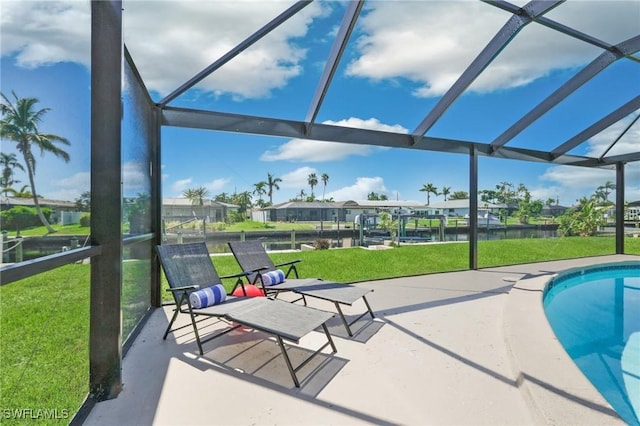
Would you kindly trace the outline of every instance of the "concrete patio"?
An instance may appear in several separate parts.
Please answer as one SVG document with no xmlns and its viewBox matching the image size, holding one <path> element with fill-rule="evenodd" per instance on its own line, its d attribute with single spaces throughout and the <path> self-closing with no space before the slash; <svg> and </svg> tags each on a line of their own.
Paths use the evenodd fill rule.
<svg viewBox="0 0 640 426">
<path fill-rule="evenodd" d="M 96 404 L 85 425 L 232 425 L 270 424 L 491 425 L 526 425 L 530 424 L 581 425 L 624 424 L 563 351 L 547 322 L 541 304 L 541 289 L 552 274 L 581 265 L 639 259 L 623 255 L 531 264 L 357 283 L 375 291 L 368 296 L 377 319 L 366 317 L 354 325 L 357 334 L 349 339 L 337 316 L 332 320 L 330 329 L 339 352 L 322 354 L 300 371 L 301 387 L 295 388 L 276 344 L 264 334 L 250 330 L 236 331 L 206 344 L 204 356 L 199 356 L 193 335 L 186 330 L 161 340 L 171 312 L 170 307 L 156 310 L 123 361 L 123 390 L 118 398 Z M 323 335 L 315 331 L 289 350 L 292 359 L 319 346 Z M 312 306 L 332 311 L 330 304 L 317 300 Z M 365 308 L 357 303 L 348 313 L 357 314 Z"/>
</svg>

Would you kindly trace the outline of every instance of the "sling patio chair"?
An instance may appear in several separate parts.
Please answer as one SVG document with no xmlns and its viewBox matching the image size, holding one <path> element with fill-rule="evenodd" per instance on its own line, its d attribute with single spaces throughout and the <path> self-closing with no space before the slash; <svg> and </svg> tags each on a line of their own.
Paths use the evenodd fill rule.
<svg viewBox="0 0 640 426">
<path fill-rule="evenodd" d="M 349 336 L 354 336 L 350 326 L 369 313 L 372 318 L 376 318 L 366 298 L 367 294 L 373 290 L 342 283 L 331 282 L 318 278 L 300 279 L 296 265 L 302 260 L 295 260 L 279 264 L 274 264 L 261 242 L 257 240 L 227 242 L 230 248 L 248 282 L 252 284 L 261 284 L 266 296 L 274 293 L 274 298 L 282 291 L 291 291 L 302 297 L 294 301 L 302 300 L 306 306 L 306 296 L 328 301 L 333 303 Z M 350 306 L 361 298 L 366 306 L 366 311 L 349 322 L 346 318 L 340 305 L 346 305 Z M 271 277 L 280 275 L 275 284 Z M 280 268 L 286 268 L 285 272 Z"/>
<path fill-rule="evenodd" d="M 329 345 L 335 354 L 337 350 L 325 323 L 335 314 L 312 308 L 263 297 L 238 297 L 225 293 L 221 278 L 236 278 L 237 280 L 231 293 L 239 286 L 244 289 L 243 278 L 247 273 L 225 276 L 219 276 L 204 242 L 182 244 L 164 244 L 156 247 L 160 262 L 169 284 L 167 291 L 171 292 L 175 301 L 174 313 L 163 336 L 165 340 L 170 332 L 192 326 L 200 355 L 203 355 L 202 344 L 221 336 L 239 327 L 251 328 L 269 334 L 276 339 L 296 387 L 300 386 L 296 373 Z M 323 329 L 328 341 L 301 362 L 297 367 L 293 366 L 284 344 L 284 340 L 298 344 L 301 338 L 319 327 Z M 225 322 L 228 326 L 219 331 L 210 333 L 206 338 L 202 338 L 198 327 L 201 322 L 211 318 Z M 190 324 L 171 329 L 179 314 L 189 314 Z"/>
</svg>

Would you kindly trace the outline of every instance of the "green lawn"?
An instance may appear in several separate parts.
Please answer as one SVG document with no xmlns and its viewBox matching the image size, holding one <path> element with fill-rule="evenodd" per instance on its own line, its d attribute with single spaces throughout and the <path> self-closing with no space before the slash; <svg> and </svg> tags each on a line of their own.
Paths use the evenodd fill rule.
<svg viewBox="0 0 640 426">
<path fill-rule="evenodd" d="M 0 287 L 0 408 L 5 409 L 23 408 L 76 411 L 86 395 L 88 388 L 88 351 L 89 287 L 90 265 L 72 264 L 48 272 Z M 390 250 L 370 251 L 358 248 L 335 250 L 325 250 L 271 254 L 276 262 L 302 258 L 299 268 L 302 277 L 320 276 L 330 280 L 353 282 L 429 273 L 468 269 L 468 243 L 405 245 Z M 483 241 L 478 243 L 478 259 L 481 267 L 608 254 L 615 252 L 614 237 L 595 237 L 591 238 L 578 238 Z M 138 300 L 148 297 L 148 290 L 139 284 L 148 277 L 148 265 L 144 262 L 127 262 L 123 275 L 124 336 L 128 334 L 136 319 L 144 310 Z M 221 275 L 240 272 L 232 256 L 215 256 L 214 262 Z M 640 255 L 640 238 L 626 238 L 625 245 L 626 253 Z M 51 424 L 67 424 L 69 419 L 47 420 Z M 25 419 L 24 424 L 33 422 Z"/>
</svg>

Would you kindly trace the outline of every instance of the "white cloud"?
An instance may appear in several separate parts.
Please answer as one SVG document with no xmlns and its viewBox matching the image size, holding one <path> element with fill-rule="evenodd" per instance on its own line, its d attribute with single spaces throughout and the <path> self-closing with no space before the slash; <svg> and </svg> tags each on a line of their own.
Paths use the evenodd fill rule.
<svg viewBox="0 0 640 426">
<path fill-rule="evenodd" d="M 177 2 L 154 2 L 152 8 L 147 1 L 134 1 L 125 3 L 124 20 L 125 35 L 128 47 L 148 88 L 166 95 L 214 62 L 286 9 L 286 2 L 262 2 L 258 5 L 250 1 L 220 2 L 216 1 L 202 2 L 187 1 Z M 305 35 L 313 19 L 325 14 L 326 5 L 314 2 L 299 13 L 198 84 L 199 88 L 218 95 L 229 94 L 238 99 L 268 97 L 273 89 L 284 87 L 290 79 L 300 75 L 302 71 L 301 63 L 307 52 L 295 40 Z"/>
<path fill-rule="evenodd" d="M 82 193 L 90 190 L 90 172 L 80 172 L 68 177 L 54 180 L 54 187 L 47 191 L 46 198 L 58 200 L 75 201 Z"/>
<path fill-rule="evenodd" d="M 420 85 L 415 94 L 422 97 L 433 97 L 442 95 L 470 64 L 511 16 L 487 4 L 466 1 L 454 2 L 381 2 L 370 2 L 370 9 L 358 20 L 363 32 L 357 40 L 359 55 L 348 65 L 347 74 L 374 80 L 406 78 Z M 484 92 L 521 86 L 546 75 L 552 70 L 574 67 L 590 61 L 600 52 L 594 48 L 534 23 L 527 25 L 471 87 L 471 91 Z M 580 1 L 578 22 L 574 22 L 576 13 L 556 14 L 557 19 L 570 19 L 577 25 L 582 24 L 588 28 L 607 27 L 607 36 L 618 43 L 637 31 L 637 5 L 632 2 L 616 2 L 615 15 L 596 1 L 592 6 Z M 553 11 L 563 9 L 562 5 Z"/>
<path fill-rule="evenodd" d="M 533 200 L 541 200 L 545 203 L 548 199 L 559 200 L 562 205 L 572 204 L 574 200 L 572 199 L 565 199 L 564 196 L 566 193 L 566 188 L 559 186 L 548 186 L 544 187 L 534 188 L 529 188 Z"/>
<path fill-rule="evenodd" d="M 570 166 L 555 166 L 546 170 L 544 174 L 541 176 L 541 180 L 556 182 L 565 187 L 570 187 L 583 189 L 588 188 L 595 188 L 601 185 L 608 180 L 612 180 L 615 176 L 613 170 Z"/>
<path fill-rule="evenodd" d="M 632 114 L 617 122 L 593 137 L 587 143 L 588 149 L 587 156 L 600 157 L 615 140 L 619 138 L 627 127 L 631 124 L 633 120 L 639 114 Z M 640 123 L 639 119 L 617 142 L 607 154 L 606 156 L 612 156 L 640 151 Z"/>
<path fill-rule="evenodd" d="M 415 95 L 429 97 L 443 94 L 512 15 L 488 4 L 466 1 L 418 1 L 399 2 L 378 1 L 368 3 L 359 21 L 355 37 L 356 49 L 350 52 L 351 60 L 347 68 L 348 75 L 378 80 L 409 79 L 417 84 Z M 286 9 L 287 4 L 279 1 L 260 2 L 248 1 L 155 1 L 129 0 L 124 2 L 123 20 L 125 41 L 148 88 L 164 95 L 172 91 L 226 53 Z M 1 0 L 2 55 L 14 53 L 20 66 L 34 67 L 65 61 L 76 62 L 90 66 L 90 3 L 84 0 L 68 1 L 21 1 Z M 329 10 L 337 6 L 329 2 L 314 2 L 196 86 L 216 96 L 227 94 L 237 99 L 268 97 L 273 90 L 286 86 L 291 79 L 301 75 L 309 43 L 301 42 L 315 20 L 328 16 Z M 593 59 L 599 50 L 532 22 L 527 25 L 472 86 L 472 90 L 483 92 L 520 86 L 546 75 L 553 70 L 579 66 Z M 581 2 L 564 3 L 547 14 L 557 21 L 594 34 L 609 43 L 618 43 L 637 33 L 637 2 Z"/>
<path fill-rule="evenodd" d="M 203 186 L 209 191 L 210 195 L 213 195 L 222 189 L 229 183 L 230 183 L 230 179 L 226 178 L 219 178 L 204 184 Z"/>
<path fill-rule="evenodd" d="M 615 170 L 607 169 L 589 168 L 565 166 L 554 166 L 549 168 L 540 176 L 540 180 L 554 183 L 556 185 L 537 191 L 531 190 L 534 197 L 545 200 L 550 197 L 555 198 L 552 193 L 556 192 L 561 197 L 561 203 L 565 202 L 570 204 L 582 196 L 588 196 L 607 181 L 616 182 Z M 586 156 L 600 157 L 606 150 L 623 132 L 631 123 L 635 115 L 630 115 L 601 132 L 586 142 Z M 640 121 L 638 121 L 616 144 L 606 155 L 610 156 L 639 151 L 640 145 Z M 625 178 L 627 185 L 624 199 L 631 200 L 640 198 L 640 185 L 633 186 L 633 182 L 640 181 L 640 163 L 635 162 L 625 165 Z"/>
<path fill-rule="evenodd" d="M 369 193 L 374 192 L 381 194 L 385 194 L 387 190 L 384 184 L 384 179 L 381 177 L 358 177 L 353 185 L 347 186 L 334 191 L 328 192 L 325 196 L 325 198 L 332 198 L 335 200 L 366 200 Z"/>
<path fill-rule="evenodd" d="M 259 6 L 253 1 L 219 2 L 129 0 L 123 3 L 123 29 L 125 42 L 148 89 L 156 91 L 163 95 L 168 94 L 232 49 L 287 8 L 286 2 L 262 2 Z M 91 24 L 90 3 L 86 1 L 14 1 L 2 0 L 2 55 L 16 53 L 18 66 L 35 67 L 61 62 L 75 62 L 90 66 L 90 47 Z M 305 36 L 313 20 L 326 15 L 330 5 L 315 1 L 196 86 L 215 95 L 229 94 L 238 99 L 267 97 L 275 89 L 283 87 L 293 78 L 303 73 L 301 63 L 307 50 L 299 45 L 298 38 Z"/>
<path fill-rule="evenodd" d="M 341 143 L 324 141 L 297 139 L 294 139 L 285 143 L 273 151 L 266 151 L 259 159 L 263 161 L 278 161 L 282 160 L 293 161 L 324 162 L 342 160 L 352 155 L 363 156 L 368 156 L 374 153 L 389 148 L 366 145 Z M 326 120 L 323 124 L 356 128 L 375 130 L 398 133 L 408 133 L 409 130 L 399 125 L 389 125 L 382 123 L 377 118 L 372 118 L 364 120 L 356 117 L 352 117 L 338 121 Z"/>
<path fill-rule="evenodd" d="M 123 186 L 122 190 L 124 195 L 129 196 L 140 193 L 144 193 L 148 194 L 150 190 L 149 171 L 147 162 L 139 162 L 131 161 L 123 163 L 122 172 Z"/>
<path fill-rule="evenodd" d="M 309 174 L 313 173 L 317 173 L 317 169 L 310 167 L 302 167 L 297 169 L 278 177 L 283 181 L 278 185 L 283 189 L 293 189 L 298 191 L 301 189 L 307 190 L 308 186 L 308 178 Z"/>
<path fill-rule="evenodd" d="M 2 12 L 0 18 L 0 25 L 2 32 L 1 55 L 15 54 L 18 65 L 28 68 L 32 68 L 62 62 L 76 62 L 90 67 L 90 45 L 91 23 L 90 6 L 88 1 L 68 1 L 64 2 L 52 1 L 43 2 L 27 1 L 3 1 L 1 3 Z"/>
<path fill-rule="evenodd" d="M 189 187 L 191 186 L 192 182 L 192 178 L 188 178 L 184 179 L 178 180 L 171 184 L 170 189 L 175 193 L 180 193 L 180 194 Z"/>
</svg>

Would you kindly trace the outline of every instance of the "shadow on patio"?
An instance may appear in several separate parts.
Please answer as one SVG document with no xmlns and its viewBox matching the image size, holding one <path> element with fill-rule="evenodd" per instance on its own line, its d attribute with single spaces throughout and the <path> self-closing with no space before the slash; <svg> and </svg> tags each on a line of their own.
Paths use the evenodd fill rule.
<svg viewBox="0 0 640 426">
<path fill-rule="evenodd" d="M 623 424 L 607 403 L 591 386 L 559 346 L 544 317 L 539 290 L 527 291 L 526 280 L 544 280 L 557 271 L 581 265 L 638 258 L 630 256 L 607 257 L 561 261 L 366 282 L 357 284 L 375 290 L 369 298 L 377 319 L 364 318 L 355 324 L 356 336 L 348 338 L 338 318 L 333 318 L 330 329 L 339 351 L 334 355 L 328 351 L 300 370 L 301 388 L 294 387 L 278 348 L 266 335 L 250 330 L 237 331 L 205 345 L 205 356 L 199 356 L 192 335 L 186 332 L 161 340 L 171 308 L 157 309 L 123 361 L 123 391 L 117 399 L 96 404 L 85 425 L 282 424 Z M 315 331 L 289 350 L 294 360 L 323 337 Z M 328 305 L 316 300 L 315 307 L 329 309 Z"/>
</svg>

